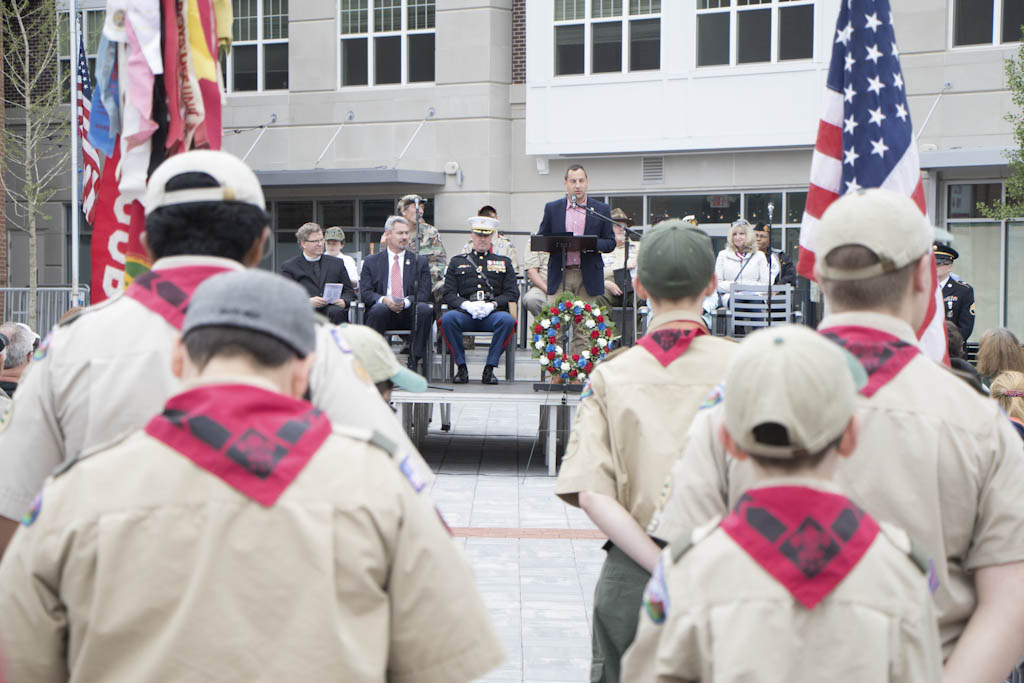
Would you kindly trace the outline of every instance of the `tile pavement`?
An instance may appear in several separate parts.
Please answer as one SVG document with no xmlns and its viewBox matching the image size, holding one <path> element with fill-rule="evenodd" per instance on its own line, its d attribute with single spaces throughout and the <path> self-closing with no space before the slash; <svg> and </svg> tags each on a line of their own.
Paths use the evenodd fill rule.
<svg viewBox="0 0 1024 683">
<path fill-rule="evenodd" d="M 492 405 L 484 402 L 453 406 L 452 425 L 449 433 L 439 431 L 440 417 L 436 411 L 422 451 L 437 475 L 430 492 L 474 569 L 477 584 L 507 654 L 504 663 L 479 681 L 557 681 L 577 683 L 589 680 L 591 616 L 594 588 L 604 556 L 600 534 L 584 513 L 561 502 L 554 494 L 555 479 L 547 476 L 540 447 L 535 445 L 538 426 L 538 410 L 531 406 Z M 532 365 L 520 363 L 516 375 L 530 377 L 536 370 Z M 473 355 L 469 357 L 471 378 L 478 378 Z"/>
</svg>

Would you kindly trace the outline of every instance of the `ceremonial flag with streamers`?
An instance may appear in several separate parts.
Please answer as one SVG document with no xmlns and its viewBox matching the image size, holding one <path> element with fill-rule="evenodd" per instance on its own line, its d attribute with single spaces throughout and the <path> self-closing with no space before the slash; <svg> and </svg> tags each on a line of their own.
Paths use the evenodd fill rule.
<svg viewBox="0 0 1024 683">
<path fill-rule="evenodd" d="M 800 237 L 798 273 L 813 280 L 816 234 L 821 217 L 830 204 L 843 194 L 863 188 L 877 187 L 908 194 L 925 215 L 926 210 L 918 152 L 913 133 L 889 0 L 843 0 L 840 7 L 822 114 L 812 161 L 810 184 Z M 918 336 L 925 353 L 936 360 L 947 360 L 946 336 L 934 267 L 932 277 L 936 292 Z"/>
<path fill-rule="evenodd" d="M 100 166 L 97 152 L 88 139 L 90 123 L 92 92 L 90 71 L 85 50 L 83 34 L 79 18 L 79 48 L 77 70 L 77 91 L 76 96 L 78 136 L 81 143 L 83 172 L 82 185 L 82 210 L 88 222 L 92 225 L 98 183 L 100 178 Z"/>
</svg>

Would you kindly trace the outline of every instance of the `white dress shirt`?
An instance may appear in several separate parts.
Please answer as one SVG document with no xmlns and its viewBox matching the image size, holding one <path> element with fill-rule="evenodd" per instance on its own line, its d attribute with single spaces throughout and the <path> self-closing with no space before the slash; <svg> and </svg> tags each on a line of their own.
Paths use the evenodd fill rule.
<svg viewBox="0 0 1024 683">
<path fill-rule="evenodd" d="M 387 270 L 388 276 L 385 296 L 389 296 L 392 291 L 392 269 L 397 255 L 399 266 L 399 285 L 402 287 L 403 295 L 406 291 L 402 279 L 404 272 L 405 257 L 406 251 L 404 250 L 396 254 L 387 247 L 386 252 L 388 257 Z M 403 308 L 408 308 L 411 304 L 410 299 L 406 296 L 403 300 Z M 383 303 L 384 295 L 378 299 L 378 303 Z"/>
</svg>

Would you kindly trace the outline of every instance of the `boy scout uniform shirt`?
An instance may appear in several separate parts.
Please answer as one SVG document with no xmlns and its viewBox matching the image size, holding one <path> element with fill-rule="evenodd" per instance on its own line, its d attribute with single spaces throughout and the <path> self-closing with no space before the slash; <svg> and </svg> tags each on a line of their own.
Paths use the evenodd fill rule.
<svg viewBox="0 0 1024 683">
<path fill-rule="evenodd" d="M 607 495 L 618 501 L 642 526 L 646 526 L 657 505 L 667 474 L 678 455 L 689 423 L 712 387 L 722 381 L 729 361 L 736 348 L 736 343 L 705 334 L 692 339 L 687 349 L 665 366 L 643 346 L 634 346 L 597 365 L 583 392 L 556 484 L 556 494 L 569 504 L 578 506 L 578 492 L 587 491 Z M 658 319 L 700 321 L 696 316 L 678 312 L 659 315 Z M 679 329 L 660 325 L 646 336 L 664 330 Z"/>
<path fill-rule="evenodd" d="M 376 445 L 370 431 L 336 426 L 272 506 L 264 506 L 156 438 L 140 430 L 112 447 L 86 456 L 46 482 L 33 513 L 18 530 L 0 565 L 0 644 L 11 681 L 135 683 L 139 681 L 382 681 L 426 683 L 472 680 L 498 664 L 503 656 L 469 567 L 426 498 L 416 493 Z M 274 389 L 253 379 L 230 380 Z"/>
<path fill-rule="evenodd" d="M 17 392 L 17 399 L 0 416 L 0 516 L 19 520 L 48 474 L 62 463 L 132 432 L 161 409 L 166 399 L 177 391 L 180 383 L 171 373 L 171 348 L 181 332 L 160 315 L 129 296 L 121 295 L 89 308 L 70 321 L 55 328 L 39 348 Z M 433 475 L 336 329 L 324 323 L 318 325 L 316 359 L 309 378 L 313 403 L 325 411 L 333 422 L 377 429 L 400 443 L 401 459 L 408 458 L 423 483 L 430 483 Z M 193 266 L 240 270 L 244 267 L 236 261 L 216 257 L 178 256 L 157 260 L 153 271 Z"/>
<path fill-rule="evenodd" d="M 548 270 L 548 264 L 550 257 L 549 252 L 533 251 L 528 251 L 525 258 L 524 266 L 525 270 L 536 268 L 541 278 L 546 282 Z"/>
<path fill-rule="evenodd" d="M 822 681 L 858 683 L 932 683 L 941 680 L 941 656 L 931 597 L 924 574 L 907 555 L 909 541 L 903 532 L 885 524 L 849 574 L 811 610 L 806 608 L 715 522 L 674 542 L 662 553 L 661 567 L 649 584 L 634 643 L 624 657 L 623 680 L 637 683 L 663 681 L 818 683 Z M 650 605 L 647 597 L 665 593 L 664 599 Z M 774 480 L 777 485 L 794 486 L 792 478 Z M 831 489 L 820 484 L 800 480 L 802 486 Z"/>
<path fill-rule="evenodd" d="M 944 657 L 948 657 L 975 608 L 977 599 L 972 573 L 979 568 L 1024 560 L 1024 446 L 1011 424 L 995 402 L 978 395 L 958 377 L 920 353 L 870 398 L 858 397 L 859 441 L 853 456 L 840 459 L 834 480 L 873 517 L 900 525 L 934 563 L 935 597 Z M 673 464 L 662 507 L 648 527 L 648 533 L 668 541 L 726 511 L 754 481 L 750 465 L 726 457 L 716 433 L 724 415 L 720 404 L 698 414 L 681 450 L 682 456 Z M 850 325 L 876 329 L 916 346 L 913 330 L 904 322 L 890 316 L 858 312 L 826 316 L 818 330 Z"/>
</svg>

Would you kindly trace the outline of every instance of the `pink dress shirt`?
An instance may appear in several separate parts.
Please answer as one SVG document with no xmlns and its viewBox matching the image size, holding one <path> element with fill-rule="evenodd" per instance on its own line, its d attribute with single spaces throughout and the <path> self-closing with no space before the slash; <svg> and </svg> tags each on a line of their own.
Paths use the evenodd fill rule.
<svg viewBox="0 0 1024 683">
<path fill-rule="evenodd" d="M 566 231 L 578 236 L 584 235 L 586 216 L 586 197 L 579 203 L 575 209 L 572 206 L 571 200 L 567 199 L 567 204 L 565 220 Z M 566 253 L 566 266 L 579 266 L 581 262 L 581 255 L 579 251 L 571 251 Z"/>
</svg>

